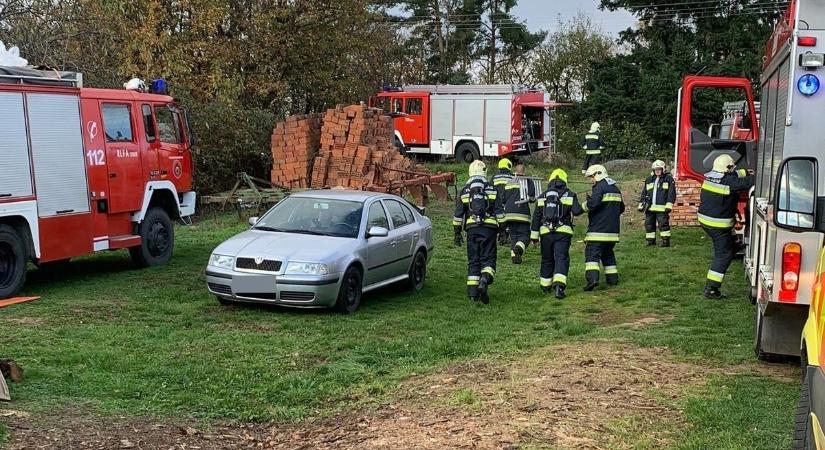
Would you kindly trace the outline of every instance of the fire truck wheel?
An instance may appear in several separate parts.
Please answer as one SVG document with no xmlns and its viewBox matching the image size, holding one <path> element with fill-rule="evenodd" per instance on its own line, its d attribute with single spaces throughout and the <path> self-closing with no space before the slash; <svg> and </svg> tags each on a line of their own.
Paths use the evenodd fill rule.
<svg viewBox="0 0 825 450">
<path fill-rule="evenodd" d="M 458 159 L 465 163 L 471 163 L 476 160 L 480 159 L 479 151 L 475 144 L 469 142 L 465 142 L 458 146 L 456 153 Z"/>
<path fill-rule="evenodd" d="M 17 294 L 25 282 L 27 257 L 26 248 L 22 239 L 15 229 L 7 225 L 0 225 L 0 299 L 11 297 Z"/>
<path fill-rule="evenodd" d="M 174 243 L 174 229 L 171 220 L 166 212 L 160 208 L 152 208 L 148 212 L 139 226 L 139 234 L 142 240 L 141 246 L 130 248 L 130 254 L 135 264 L 141 267 L 146 267 L 162 265 L 167 263 L 170 259 L 173 251 Z"/>
</svg>

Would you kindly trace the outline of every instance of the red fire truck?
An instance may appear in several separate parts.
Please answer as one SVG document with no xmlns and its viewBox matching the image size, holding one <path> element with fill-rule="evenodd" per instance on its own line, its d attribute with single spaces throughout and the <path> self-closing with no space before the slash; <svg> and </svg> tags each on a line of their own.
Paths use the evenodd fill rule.
<svg viewBox="0 0 825 450">
<path fill-rule="evenodd" d="M 0 299 L 15 295 L 24 284 L 27 261 L 43 266 L 99 251 L 128 249 L 138 267 L 165 264 L 171 257 L 174 241 L 173 220 L 194 214 L 196 196 L 192 189 L 193 164 L 190 149 L 192 138 L 186 115 L 169 95 L 125 90 L 83 88 L 82 74 L 0 67 L 0 144 L 3 156 L 0 166 Z"/>
<path fill-rule="evenodd" d="M 420 153 L 454 157 L 469 163 L 480 157 L 497 157 L 512 153 L 527 153 L 549 148 L 552 140 L 551 108 L 561 105 L 551 101 L 545 92 L 513 85 L 414 85 L 387 89 L 370 99 L 370 105 L 380 107 L 396 116 L 395 123 L 396 145 L 411 153 Z"/>
</svg>

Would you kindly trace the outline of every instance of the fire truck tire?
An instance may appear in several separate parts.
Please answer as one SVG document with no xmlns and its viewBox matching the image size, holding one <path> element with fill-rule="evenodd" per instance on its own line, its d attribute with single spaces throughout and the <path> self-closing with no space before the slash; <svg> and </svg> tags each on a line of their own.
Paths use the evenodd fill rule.
<svg viewBox="0 0 825 450">
<path fill-rule="evenodd" d="M 26 275 L 27 254 L 26 247 L 22 238 L 11 226 L 5 225 L 0 225 L 0 299 L 8 298 L 17 294 L 24 284 Z"/>
<path fill-rule="evenodd" d="M 466 163 L 471 163 L 476 160 L 480 159 L 480 154 L 478 149 L 474 143 L 470 142 L 464 142 L 458 146 L 456 151 L 456 155 L 459 161 Z"/>
<path fill-rule="evenodd" d="M 162 265 L 167 263 L 170 259 L 172 255 L 174 244 L 174 228 L 171 220 L 168 214 L 161 208 L 156 207 L 149 210 L 138 227 L 138 233 L 142 238 L 141 246 L 130 248 L 130 254 L 134 263 L 139 267 L 146 267 Z"/>
<path fill-rule="evenodd" d="M 809 383 L 805 380 L 802 384 L 800 392 L 800 397 L 795 417 L 795 426 L 792 447 L 793 450 L 815 450 L 815 440 L 813 433 L 810 414 L 811 412 Z M 803 355 L 803 372 L 807 370 L 807 364 Z"/>
</svg>

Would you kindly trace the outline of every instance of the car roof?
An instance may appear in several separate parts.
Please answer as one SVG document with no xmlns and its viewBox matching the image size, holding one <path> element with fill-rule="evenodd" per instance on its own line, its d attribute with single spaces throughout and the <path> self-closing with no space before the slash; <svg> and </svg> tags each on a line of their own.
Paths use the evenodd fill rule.
<svg viewBox="0 0 825 450">
<path fill-rule="evenodd" d="M 317 198 L 326 198 L 350 201 L 364 202 L 370 199 L 375 198 L 390 197 L 386 194 L 367 191 L 348 190 L 338 189 L 327 189 L 323 190 L 315 190 L 296 192 L 290 195 L 294 197 Z"/>
</svg>

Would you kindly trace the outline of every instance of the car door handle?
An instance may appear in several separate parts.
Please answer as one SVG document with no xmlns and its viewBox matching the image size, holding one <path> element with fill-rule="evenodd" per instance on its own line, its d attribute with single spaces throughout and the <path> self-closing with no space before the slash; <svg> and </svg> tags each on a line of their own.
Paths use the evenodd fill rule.
<svg viewBox="0 0 825 450">
<path fill-rule="evenodd" d="M 397 245 L 397 241 L 391 241 L 390 245 L 394 247 Z"/>
</svg>

